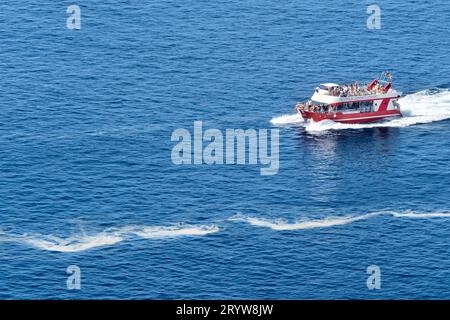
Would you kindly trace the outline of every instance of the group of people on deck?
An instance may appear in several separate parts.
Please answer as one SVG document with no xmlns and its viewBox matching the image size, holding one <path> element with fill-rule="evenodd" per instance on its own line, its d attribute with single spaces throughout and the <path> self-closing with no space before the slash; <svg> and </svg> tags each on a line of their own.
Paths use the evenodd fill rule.
<svg viewBox="0 0 450 320">
<path fill-rule="evenodd" d="M 346 84 L 333 87 L 328 87 L 327 90 L 329 95 L 334 96 L 344 97 L 351 96 L 361 96 L 375 94 L 384 93 L 384 88 L 378 82 L 371 88 L 366 84 L 361 87 L 357 81 L 353 84 Z"/>
<path fill-rule="evenodd" d="M 329 87 L 327 88 L 328 92 L 329 95 L 342 97 L 353 96 L 358 96 L 367 95 L 371 94 L 371 91 L 367 88 L 367 84 L 361 87 L 358 82 L 353 83 L 355 84 L 347 84 L 334 87 Z"/>
<path fill-rule="evenodd" d="M 313 104 L 311 100 L 308 100 L 307 102 L 303 104 L 301 103 L 297 103 L 296 108 L 299 111 L 321 112 L 329 112 L 329 113 L 333 112 L 337 110 L 337 106 L 336 106 L 329 104 Z"/>
</svg>

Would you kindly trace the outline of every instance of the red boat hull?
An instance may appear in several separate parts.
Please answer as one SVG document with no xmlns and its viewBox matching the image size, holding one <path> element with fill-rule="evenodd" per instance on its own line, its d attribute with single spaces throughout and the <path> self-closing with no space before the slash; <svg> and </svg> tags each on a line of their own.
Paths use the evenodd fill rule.
<svg viewBox="0 0 450 320">
<path fill-rule="evenodd" d="M 373 112 L 344 113 L 340 112 L 328 113 L 305 111 L 299 111 L 299 112 L 305 120 L 311 120 L 317 122 L 325 120 L 330 120 L 341 123 L 355 124 L 362 123 L 374 122 L 379 121 L 390 118 L 403 116 L 399 110 L 385 110 L 387 111 Z"/>
</svg>

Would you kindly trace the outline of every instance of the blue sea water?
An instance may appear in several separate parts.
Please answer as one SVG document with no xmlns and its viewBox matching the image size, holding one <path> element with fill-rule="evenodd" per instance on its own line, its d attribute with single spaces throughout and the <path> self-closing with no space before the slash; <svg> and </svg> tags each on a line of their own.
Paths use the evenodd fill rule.
<svg viewBox="0 0 450 320">
<path fill-rule="evenodd" d="M 448 1 L 389 0 L 365 1 L 250 1 L 144 1 L 132 0 L 98 1 L 1 0 L 0 9 L 0 299 L 225 299 L 450 299 L 450 167 L 450 91 L 449 28 L 450 6 Z M 385 69 L 394 72 L 395 86 L 405 94 L 400 102 L 406 117 L 385 123 L 364 125 L 302 124 L 292 109 L 296 101 L 306 99 L 318 83 L 368 81 Z M 202 120 L 204 128 L 278 128 L 280 132 L 280 167 L 277 175 L 261 176 L 258 165 L 173 165 L 171 133 L 181 127 L 191 131 L 195 120 Z M 74 3 L 81 7 L 81 30 L 66 29 L 67 8 Z M 381 7 L 381 30 L 367 30 L 367 9 L 372 3 Z M 72 264 L 81 268 L 81 290 L 68 290 L 66 268 Z M 376 264 L 381 269 L 381 290 L 368 290 L 366 268 Z"/>
</svg>

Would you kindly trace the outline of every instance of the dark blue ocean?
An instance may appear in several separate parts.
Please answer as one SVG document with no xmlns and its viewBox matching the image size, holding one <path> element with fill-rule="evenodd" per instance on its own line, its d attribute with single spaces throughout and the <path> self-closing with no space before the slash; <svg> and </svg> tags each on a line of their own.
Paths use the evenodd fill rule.
<svg viewBox="0 0 450 320">
<path fill-rule="evenodd" d="M 143 1 L 133 0 L 99 1 L 1 0 L 0 11 L 0 299 L 440 299 L 450 299 L 450 49 L 450 2 L 409 0 L 344 1 L 250 1 Z M 320 82 L 368 82 L 386 69 L 394 74 L 394 87 L 404 93 L 400 103 L 405 117 L 387 122 L 363 125 L 305 124 L 293 112 L 296 101 L 307 99 Z M 171 159 L 173 131 L 182 127 L 192 132 L 194 121 L 202 121 L 204 129 L 279 129 L 279 173 L 267 176 L 260 175 L 260 165 L 175 165 Z M 67 7 L 74 4 L 81 8 L 81 30 L 66 29 Z M 381 8 L 381 29 L 367 29 L 367 7 L 373 3 Z M 373 265 L 380 267 L 381 289 L 368 290 L 367 267 Z M 71 264 L 80 267 L 81 289 L 67 289 L 68 269 Z"/>
</svg>

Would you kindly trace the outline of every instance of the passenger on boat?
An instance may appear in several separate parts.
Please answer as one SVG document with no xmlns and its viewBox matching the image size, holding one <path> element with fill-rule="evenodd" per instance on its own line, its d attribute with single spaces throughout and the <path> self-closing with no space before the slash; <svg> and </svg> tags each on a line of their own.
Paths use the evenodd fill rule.
<svg viewBox="0 0 450 320">
<path fill-rule="evenodd" d="M 299 102 L 300 103 L 297 103 L 295 107 L 297 111 L 300 111 L 301 112 L 305 110 L 305 105 Z"/>
<path fill-rule="evenodd" d="M 353 84 L 346 84 L 334 87 L 330 87 L 326 89 L 329 95 L 342 97 L 353 96 L 358 96 L 367 95 L 375 93 L 383 93 L 383 89 L 380 84 L 378 84 L 371 89 L 373 90 L 370 90 L 366 83 L 362 88 L 359 83 L 357 81 Z M 318 92 L 317 88 L 315 92 Z"/>
</svg>

